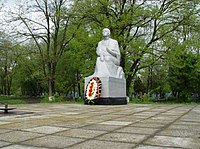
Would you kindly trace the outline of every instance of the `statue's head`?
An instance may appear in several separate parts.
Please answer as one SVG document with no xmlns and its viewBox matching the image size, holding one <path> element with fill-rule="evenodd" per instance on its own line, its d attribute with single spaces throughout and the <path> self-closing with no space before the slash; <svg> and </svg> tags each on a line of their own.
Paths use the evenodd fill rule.
<svg viewBox="0 0 200 149">
<path fill-rule="evenodd" d="M 104 38 L 105 37 L 110 37 L 110 30 L 108 28 L 104 28 L 102 32 Z"/>
</svg>

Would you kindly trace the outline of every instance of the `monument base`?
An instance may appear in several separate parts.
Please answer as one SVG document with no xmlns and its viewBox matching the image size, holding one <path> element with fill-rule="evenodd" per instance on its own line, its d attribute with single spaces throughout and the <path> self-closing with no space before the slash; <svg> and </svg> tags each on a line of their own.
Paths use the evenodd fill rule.
<svg viewBox="0 0 200 149">
<path fill-rule="evenodd" d="M 112 77 L 99 77 L 101 81 L 102 85 L 100 98 L 97 99 L 90 103 L 89 103 L 86 101 L 85 100 L 85 104 L 90 104 L 105 105 L 120 105 L 127 104 L 126 89 L 126 81 L 125 79 L 121 79 Z M 92 77 L 91 76 L 86 78 L 85 79 L 85 88 L 89 81 Z"/>
<path fill-rule="evenodd" d="M 99 105 L 123 105 L 127 104 L 127 100 L 126 97 L 117 97 L 119 98 L 116 97 L 112 98 L 99 98 L 93 101 L 95 102 L 92 104 Z M 85 104 L 89 104 L 91 103 L 85 102 L 83 103 Z"/>
</svg>

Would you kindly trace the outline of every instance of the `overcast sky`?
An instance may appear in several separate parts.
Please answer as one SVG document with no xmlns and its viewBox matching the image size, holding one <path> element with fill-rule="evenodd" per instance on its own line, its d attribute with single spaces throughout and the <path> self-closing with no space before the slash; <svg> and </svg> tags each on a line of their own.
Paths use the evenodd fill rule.
<svg viewBox="0 0 200 149">
<path fill-rule="evenodd" d="M 8 25 L 7 20 L 11 19 L 11 18 L 9 14 L 11 12 L 15 12 L 16 14 L 19 10 L 19 6 L 23 4 L 24 5 L 25 5 L 24 0 L 0 0 L 0 4 L 4 7 L 1 8 L 0 15 L 0 31 L 3 31 L 7 33 L 11 32 L 12 30 L 16 30 L 16 28 L 21 29 L 19 28 L 23 28 L 25 27 L 20 24 L 19 26 L 19 23 L 15 22 L 16 23 L 9 23 Z M 37 13 L 30 13 L 28 14 L 27 15 L 27 16 L 36 18 Z M 31 2 L 31 0 L 28 1 Z"/>
<path fill-rule="evenodd" d="M 15 3 L 19 0 L 0 0 L 2 1 L 1 4 L 3 2 L 6 8 L 7 7 L 13 7 L 17 4 Z"/>
</svg>

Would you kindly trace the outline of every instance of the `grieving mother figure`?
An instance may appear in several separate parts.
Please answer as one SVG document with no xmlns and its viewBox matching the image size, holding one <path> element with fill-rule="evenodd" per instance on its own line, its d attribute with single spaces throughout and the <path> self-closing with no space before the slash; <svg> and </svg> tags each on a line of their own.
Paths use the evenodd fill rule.
<svg viewBox="0 0 200 149">
<path fill-rule="evenodd" d="M 103 40 L 101 40 L 98 44 L 97 50 L 96 51 L 98 58 L 97 56 L 95 71 L 93 75 L 91 76 L 98 77 L 111 77 L 124 79 L 124 73 L 122 67 L 120 67 L 120 60 L 121 56 L 118 43 L 116 40 L 110 38 L 110 31 L 108 28 L 104 28 L 102 33 L 103 35 Z"/>
</svg>

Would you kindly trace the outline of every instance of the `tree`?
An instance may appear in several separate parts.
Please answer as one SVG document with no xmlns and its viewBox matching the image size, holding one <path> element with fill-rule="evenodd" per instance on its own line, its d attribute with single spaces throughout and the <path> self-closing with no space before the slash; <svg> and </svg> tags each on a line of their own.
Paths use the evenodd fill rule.
<svg viewBox="0 0 200 149">
<path fill-rule="evenodd" d="M 47 82 L 45 81 L 45 77 L 43 73 L 41 65 L 40 60 L 39 54 L 38 54 L 34 52 L 37 47 L 34 43 L 35 42 L 29 42 L 31 43 L 27 43 L 22 46 L 18 45 L 19 52 L 18 57 L 16 61 L 15 73 L 13 76 L 13 85 L 12 90 L 14 91 L 15 95 L 36 96 L 41 95 L 46 92 L 48 91 Z"/>
<path fill-rule="evenodd" d="M 173 93 L 175 96 L 184 100 L 185 100 L 191 97 L 192 93 L 196 93 L 195 92 L 197 85 L 196 83 L 199 82 L 199 74 L 197 70 L 198 57 L 199 56 L 191 53 L 181 52 L 183 53 L 179 54 L 179 59 L 175 61 L 173 65 L 170 67 L 169 78 L 170 83 Z"/>
<path fill-rule="evenodd" d="M 134 82 L 134 92 L 135 92 L 137 96 L 142 97 L 142 96 L 146 91 L 144 84 L 140 78 L 138 77 L 137 77 Z"/>
<path fill-rule="evenodd" d="M 84 78 L 85 77 L 92 74 L 94 70 L 95 66 L 96 56 L 96 45 L 99 39 L 98 35 L 94 34 L 90 34 L 87 30 L 87 28 L 83 25 L 82 25 L 77 32 L 74 39 L 70 42 L 69 46 L 66 48 L 66 52 L 63 55 L 58 65 L 58 68 L 56 73 L 57 87 L 60 88 L 60 92 L 63 89 L 64 93 L 72 91 L 75 93 L 76 91 L 80 97 L 83 94 Z"/>
<path fill-rule="evenodd" d="M 111 31 L 111 37 L 118 40 L 122 54 L 121 61 L 121 65 L 125 71 L 127 88 L 127 96 L 133 89 L 137 90 L 137 86 L 134 85 L 134 82 L 138 82 L 137 76 L 139 76 L 147 93 L 162 93 L 169 89 L 168 82 L 168 78 L 173 80 L 173 72 L 178 76 L 184 75 L 188 73 L 190 77 L 190 72 L 182 71 L 179 75 L 177 72 L 184 62 L 183 61 L 190 63 L 189 59 L 183 57 L 183 51 L 187 54 L 191 52 L 195 58 L 199 53 L 199 11 L 199 1 L 172 0 L 154 1 L 145 0 L 141 1 L 121 0 L 91 0 L 73 1 L 70 6 L 67 0 L 35 0 L 25 5 L 21 6 L 17 13 L 12 13 L 12 22 L 19 23 L 20 28 L 17 28 L 18 40 L 26 40 L 24 46 L 28 56 L 30 53 L 30 60 L 25 56 L 22 58 L 26 63 L 23 68 L 23 62 L 18 60 L 21 64 L 14 67 L 24 72 L 26 65 L 29 70 L 23 75 L 30 74 L 25 85 L 35 82 L 42 82 L 44 89 L 48 84 L 49 96 L 53 95 L 55 91 L 60 92 L 66 92 L 68 88 L 76 88 L 76 91 L 81 92 L 80 85 L 82 87 L 83 77 L 93 74 L 96 57 L 96 45 L 102 37 L 101 33 L 103 28 L 108 27 Z M 193 73 L 199 74 L 199 60 L 196 61 Z M 26 45 L 27 43 L 34 47 L 29 54 L 30 47 Z M 170 82 L 174 91 L 176 85 Z M 38 13 L 37 18 L 32 14 Z M 197 85 L 195 92 L 199 92 Z"/>
<path fill-rule="evenodd" d="M 199 92 L 199 88 L 198 84 L 199 80 L 199 45 L 199 39 L 196 34 L 199 34 L 199 20 L 198 16 L 199 14 L 198 1 L 194 1 L 192 2 L 188 2 L 188 4 L 186 8 L 185 6 L 184 12 L 181 12 L 186 19 L 185 19 L 175 31 L 173 34 L 170 34 L 164 38 L 163 39 L 163 45 L 168 50 L 163 56 L 169 68 L 169 77 L 168 79 L 172 90 L 174 95 L 184 100 L 190 97 L 192 93 L 197 93 Z"/>
<path fill-rule="evenodd" d="M 163 47 L 158 47 L 162 41 L 163 38 L 175 32 L 179 26 L 183 24 L 191 15 L 190 13 L 185 14 L 184 10 L 189 6 L 185 6 L 185 1 L 174 0 L 154 1 L 154 2 L 145 0 L 143 1 L 105 0 L 85 0 L 80 2 L 79 8 L 83 14 L 88 27 L 90 29 L 96 27 L 95 31 L 99 32 L 99 28 L 107 27 L 111 29 L 112 37 L 118 40 L 122 55 L 121 65 L 124 69 L 126 74 L 127 94 L 129 94 L 129 90 L 134 77 L 139 70 L 143 69 L 152 65 L 161 58 L 164 53 L 167 52 L 167 49 L 160 49 Z M 156 57 L 150 63 L 146 63 L 146 57 L 151 56 Z M 189 2 L 188 4 L 193 5 L 193 1 L 191 4 Z"/>
<path fill-rule="evenodd" d="M 33 39 L 37 47 L 37 53 L 39 53 L 41 65 L 42 65 L 44 75 L 48 83 L 48 89 L 49 97 L 53 96 L 55 92 L 55 77 L 57 65 L 64 52 L 65 49 L 73 38 L 75 34 L 81 23 L 81 19 L 76 18 L 75 11 L 66 0 L 35 0 L 27 3 L 26 9 L 24 5 L 19 9 L 19 13 L 12 12 L 12 18 L 11 22 L 15 21 L 16 22 L 20 22 L 21 27 L 23 26 L 27 29 L 23 30 L 21 28 L 17 30 L 18 35 L 25 37 L 25 39 Z M 37 18 L 31 17 L 29 15 L 34 13 L 38 13 Z M 25 11 L 21 11 L 23 7 Z M 37 19 L 40 18 L 41 20 Z"/>
<path fill-rule="evenodd" d="M 0 32 L 0 85 L 1 83 L 0 89 L 0 93 L 6 95 L 10 95 L 11 93 L 11 88 L 12 80 L 14 72 L 14 71 L 16 64 L 16 52 L 14 50 L 13 44 L 9 38 L 4 32 Z"/>
</svg>

